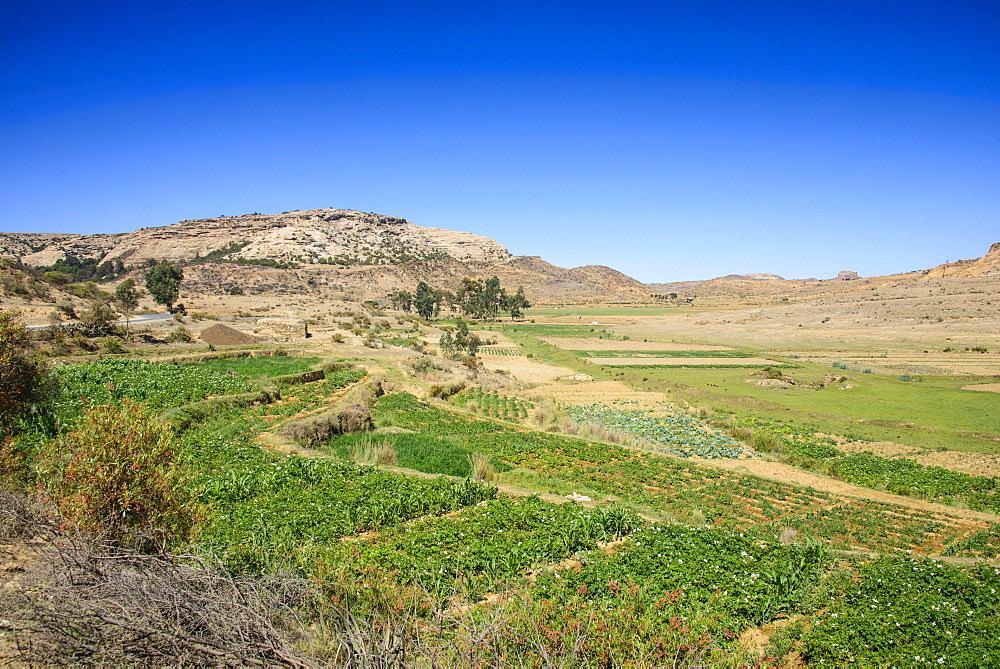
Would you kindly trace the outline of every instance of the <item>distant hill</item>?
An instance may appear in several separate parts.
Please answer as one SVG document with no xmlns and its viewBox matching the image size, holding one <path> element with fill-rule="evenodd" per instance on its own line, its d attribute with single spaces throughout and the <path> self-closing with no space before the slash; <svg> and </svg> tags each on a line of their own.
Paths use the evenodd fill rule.
<svg viewBox="0 0 1000 669">
<path fill-rule="evenodd" d="M 320 209 L 269 215 L 259 214 L 191 220 L 119 234 L 87 235 L 33 233 L 0 233 L 0 256 L 19 258 L 24 264 L 43 268 L 71 257 L 79 261 L 90 258 L 100 263 L 119 261 L 127 267 L 141 268 L 149 261 L 167 260 L 191 263 L 185 270 L 185 289 L 209 293 L 237 285 L 250 292 L 347 294 L 372 299 L 397 289 L 413 289 L 418 279 L 455 290 L 465 276 L 499 276 L 505 286 L 524 286 L 531 300 L 557 301 L 648 300 L 650 292 L 639 282 L 606 266 L 587 266 L 571 269 L 559 268 L 535 256 L 515 257 L 501 244 L 489 238 L 465 232 L 419 226 L 400 218 L 350 210 Z"/>
<path fill-rule="evenodd" d="M 979 258 L 970 260 L 962 260 L 937 266 L 927 273 L 927 278 L 964 277 L 987 276 L 1000 276 L 1000 242 L 992 244 L 987 254 Z"/>
</svg>

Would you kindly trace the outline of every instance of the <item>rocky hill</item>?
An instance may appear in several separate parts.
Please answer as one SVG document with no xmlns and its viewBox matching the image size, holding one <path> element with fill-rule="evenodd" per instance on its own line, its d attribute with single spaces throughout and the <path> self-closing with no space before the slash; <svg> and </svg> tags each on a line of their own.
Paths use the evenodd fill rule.
<svg viewBox="0 0 1000 669">
<path fill-rule="evenodd" d="M 977 259 L 965 260 L 960 260 L 953 263 L 947 263 L 930 270 L 927 274 L 927 278 L 967 277 L 984 276 L 1000 276 L 1000 242 L 992 244 L 987 254 Z"/>
<path fill-rule="evenodd" d="M 269 215 L 256 214 L 193 220 L 116 235 L 92 235 L 0 233 L 0 256 L 19 258 L 26 265 L 43 267 L 71 257 L 79 261 L 91 258 L 99 263 L 119 261 L 127 267 L 142 268 L 149 260 L 185 261 L 185 289 L 207 295 L 237 287 L 250 294 L 313 294 L 332 298 L 347 296 L 375 299 L 394 289 L 412 290 L 420 279 L 442 288 L 457 289 L 463 277 L 498 275 L 505 286 L 523 286 L 532 300 L 563 302 L 648 299 L 649 291 L 639 282 L 609 267 L 597 266 L 563 269 L 534 256 L 513 257 L 504 246 L 489 238 L 468 233 L 415 225 L 403 219 L 356 211 L 325 209 Z M 255 261 L 290 264 L 283 268 L 240 264 Z"/>
<path fill-rule="evenodd" d="M 417 226 L 403 219 L 356 211 L 326 209 L 288 212 L 277 215 L 255 214 L 183 221 L 167 226 L 142 229 L 120 235 L 73 235 L 0 233 L 0 255 L 18 256 L 25 265 L 46 266 L 71 256 L 79 260 L 93 258 L 102 262 L 119 260 L 127 266 L 139 266 L 150 260 L 190 261 L 196 258 L 210 256 L 219 259 L 269 259 L 278 261 L 307 263 L 392 264 L 417 260 L 448 258 L 464 261 L 502 260 L 511 257 L 506 248 L 491 239 L 469 233 Z"/>
</svg>

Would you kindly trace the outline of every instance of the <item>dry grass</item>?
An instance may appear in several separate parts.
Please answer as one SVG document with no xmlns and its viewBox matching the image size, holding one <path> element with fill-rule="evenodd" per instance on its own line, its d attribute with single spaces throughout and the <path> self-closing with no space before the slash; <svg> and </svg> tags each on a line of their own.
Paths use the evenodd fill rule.
<svg viewBox="0 0 1000 669">
<path fill-rule="evenodd" d="M 469 455 L 469 463 L 475 480 L 488 482 L 496 479 L 496 471 L 489 456 L 478 452 L 474 452 Z"/>
<path fill-rule="evenodd" d="M 397 452 L 389 441 L 381 439 L 364 438 L 352 445 L 350 456 L 351 460 L 361 463 L 383 465 L 387 466 L 395 464 L 397 457 Z"/>
<path fill-rule="evenodd" d="M 37 504 L 23 495 L 5 493 L 0 496 L 0 517 L 6 538 L 45 536 L 45 540 L 21 544 L 14 554 L 17 577 L 6 582 L 0 602 L 0 617 L 9 631 L 4 640 L 2 658 L 22 666 L 83 665 L 120 666 L 313 666 L 291 645 L 307 629 L 295 611 L 313 600 L 312 586 L 302 579 L 283 577 L 256 579 L 237 577 L 194 557 L 152 556 L 101 544 L 90 537 L 69 537 L 57 530 L 57 522 L 40 516 Z"/>
</svg>

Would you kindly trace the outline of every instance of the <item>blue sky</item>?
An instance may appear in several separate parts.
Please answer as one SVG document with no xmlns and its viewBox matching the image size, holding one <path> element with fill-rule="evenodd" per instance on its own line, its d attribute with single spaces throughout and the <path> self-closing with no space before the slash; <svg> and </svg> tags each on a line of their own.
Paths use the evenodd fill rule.
<svg viewBox="0 0 1000 669">
<path fill-rule="evenodd" d="M 1000 2 L 759 1 L 621 2 L 105 2 L 43 3 L 7 0 L 0 16 L 0 232 L 121 232 L 193 218 L 326 207 L 359 209 L 407 218 L 414 223 L 487 234 L 517 254 L 540 255 L 561 267 L 604 263 L 647 282 L 700 279 L 731 273 L 770 272 L 791 278 L 828 277 L 845 268 L 867 275 L 901 272 L 981 255 L 1000 238 Z"/>
</svg>

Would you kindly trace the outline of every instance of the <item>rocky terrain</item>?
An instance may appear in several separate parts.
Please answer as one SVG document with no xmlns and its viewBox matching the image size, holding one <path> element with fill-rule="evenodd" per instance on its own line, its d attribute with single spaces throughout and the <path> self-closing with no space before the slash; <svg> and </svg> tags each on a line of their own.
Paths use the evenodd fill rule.
<svg viewBox="0 0 1000 669">
<path fill-rule="evenodd" d="M 949 299 L 947 303 L 965 306 L 949 308 L 934 297 L 933 281 L 965 278 L 976 282 L 1000 275 L 1000 243 L 994 244 L 984 257 L 951 263 L 921 272 L 863 278 L 846 269 L 831 279 L 786 279 L 774 274 L 729 275 L 705 281 L 645 284 L 605 266 L 587 266 L 570 269 L 557 267 L 536 256 L 512 256 L 500 242 L 474 234 L 415 225 L 403 219 L 363 212 L 335 209 L 318 209 L 270 215 L 256 214 L 192 220 L 120 234 L 81 235 L 36 233 L 0 233 L 0 256 L 18 259 L 26 265 L 42 267 L 67 259 L 119 262 L 132 269 L 141 284 L 141 269 L 150 261 L 167 260 L 186 263 L 184 290 L 191 296 L 215 296 L 238 287 L 248 295 L 308 295 L 325 300 L 381 299 L 392 290 L 413 290 L 418 280 L 455 291 L 464 277 L 498 276 L 505 287 L 523 286 L 531 302 L 559 304 L 612 302 L 649 303 L 672 292 L 708 307 L 769 306 L 808 301 L 819 317 L 832 308 L 846 316 L 865 303 L 881 302 L 893 291 L 904 291 L 908 297 L 885 302 L 879 309 L 889 318 L 921 322 L 958 317 L 953 308 L 975 317 L 993 311 L 990 301 L 973 297 L 980 288 L 971 284 L 960 289 L 969 299 Z M 787 316 L 795 321 L 812 318 L 805 312 Z"/>
<path fill-rule="evenodd" d="M 119 260 L 127 266 L 139 266 L 150 260 L 188 261 L 215 253 L 219 259 L 270 259 L 278 261 L 306 263 L 340 261 L 356 264 L 390 264 L 432 258 L 450 258 L 466 261 L 502 260 L 511 257 L 506 248 L 491 239 L 469 233 L 417 226 L 403 219 L 356 211 L 325 209 L 287 212 L 277 215 L 255 214 L 183 221 L 167 226 L 142 229 L 118 235 L 65 235 L 18 233 L 0 233 L 0 254 L 18 257 L 27 265 L 46 266 L 71 256 L 78 259 L 93 258 L 102 262 Z"/>
</svg>

